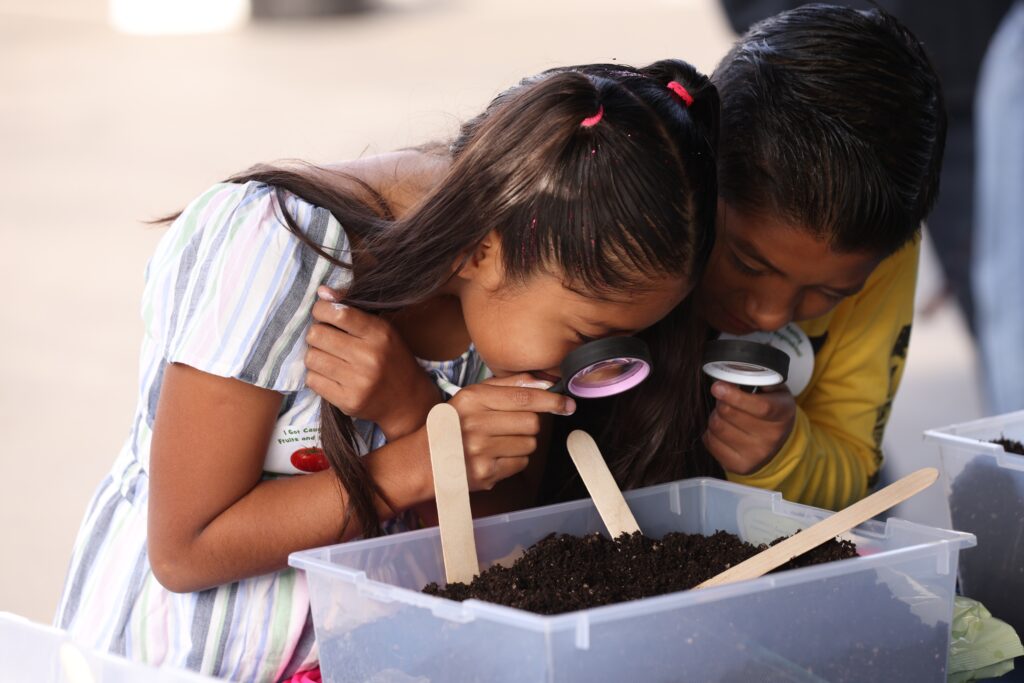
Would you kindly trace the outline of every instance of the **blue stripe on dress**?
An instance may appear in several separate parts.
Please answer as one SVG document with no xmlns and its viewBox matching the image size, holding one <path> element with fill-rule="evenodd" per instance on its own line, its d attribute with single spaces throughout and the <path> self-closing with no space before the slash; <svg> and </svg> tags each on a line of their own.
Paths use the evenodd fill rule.
<svg viewBox="0 0 1024 683">
<path fill-rule="evenodd" d="M 219 587 L 196 592 L 193 606 L 191 634 L 191 647 L 185 663 L 187 668 L 202 672 L 202 666 L 205 654 L 207 636 L 210 628 L 214 606 Z"/>
<path fill-rule="evenodd" d="M 299 326 L 293 332 L 280 354 L 275 358 L 268 377 L 261 377 L 267 366 L 272 349 L 281 339 L 306 297 L 317 265 L 323 259 L 310 249 L 302 249 L 300 256 L 300 263 L 298 271 L 285 298 L 275 310 L 272 318 L 268 321 L 264 321 L 265 326 L 246 363 L 245 367 L 240 375 L 242 379 L 265 386 L 277 386 L 277 381 L 284 359 L 300 338 L 306 326 Z M 323 211 L 314 213 L 314 219 L 307 231 L 308 238 L 316 244 L 323 243 L 329 221 L 329 213 Z"/>
<path fill-rule="evenodd" d="M 106 539 L 106 535 L 121 500 L 112 478 L 108 476 L 101 485 L 99 496 L 108 497 L 95 521 L 90 526 L 89 535 L 74 570 L 72 583 L 62 603 L 62 613 L 59 617 L 61 629 L 67 629 L 76 616 L 83 590 L 93 563 L 96 559 Z"/>
</svg>

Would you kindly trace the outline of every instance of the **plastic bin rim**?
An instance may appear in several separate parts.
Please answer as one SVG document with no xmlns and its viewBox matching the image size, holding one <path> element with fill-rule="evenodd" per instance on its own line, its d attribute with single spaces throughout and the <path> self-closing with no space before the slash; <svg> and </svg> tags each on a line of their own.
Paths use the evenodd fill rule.
<svg viewBox="0 0 1024 683">
<path fill-rule="evenodd" d="M 994 459 L 1000 468 L 1024 471 L 1024 455 L 1007 452 L 1003 446 L 984 439 L 957 433 L 962 428 L 975 432 L 984 431 L 988 428 L 1005 427 L 1007 422 L 1005 418 L 1018 415 L 1024 423 L 1024 411 L 1017 413 L 953 425 L 937 429 L 926 430 L 923 434 L 925 441 L 937 444 L 940 448 L 940 456 L 944 447 L 960 453 L 968 453 L 974 456 L 985 456 Z M 941 461 L 945 470 L 945 456 L 941 456 Z"/>
<path fill-rule="evenodd" d="M 145 676 L 146 680 L 175 681 L 182 683 L 214 683 L 219 680 L 194 671 L 166 665 L 150 665 L 135 661 L 110 653 L 91 649 L 79 642 L 66 631 L 50 624 L 39 623 L 16 613 L 0 610 L 0 629 L 13 628 L 53 641 L 57 647 L 70 647 L 85 657 L 93 672 L 99 667 L 100 673 L 94 680 L 100 681 L 115 678 L 119 680 L 136 680 L 136 676 Z M 5 676 L 9 671 L 0 662 L 0 680 L 8 680 Z M 122 678 L 119 674 L 132 674 L 132 679 Z M 40 667 L 40 679 L 45 669 Z M 61 676 L 59 680 L 71 680 Z"/>
<path fill-rule="evenodd" d="M 923 433 L 925 440 L 932 441 L 971 442 L 972 447 L 980 444 L 988 450 L 1003 451 L 1001 446 L 960 434 L 959 432 L 966 429 L 973 431 L 983 430 L 990 427 L 1004 427 L 1009 423 L 1014 423 L 1018 422 L 1024 424 L 1024 410 L 981 418 L 974 420 L 951 424 L 944 426 L 925 430 Z"/>
<path fill-rule="evenodd" d="M 820 520 L 832 513 L 828 510 L 784 500 L 781 493 L 707 477 L 699 477 L 645 487 L 623 492 L 627 500 L 660 495 L 665 491 L 698 488 L 712 488 L 728 491 L 742 488 L 748 495 L 765 498 L 772 511 L 795 518 Z M 524 520 L 547 515 L 554 512 L 593 507 L 593 501 L 588 498 L 484 517 L 474 520 L 474 530 L 512 521 Z M 300 568 L 320 554 L 340 549 L 344 552 L 358 543 L 363 549 L 395 544 L 394 535 L 388 535 L 370 539 L 356 540 L 290 553 L 289 566 Z M 892 517 L 884 523 L 872 520 L 855 528 L 863 533 L 884 536 L 888 521 L 896 521 L 910 528 L 930 533 L 946 534 L 948 539 L 954 539 L 959 532 L 903 520 Z M 404 539 L 438 536 L 440 531 L 435 527 L 401 533 Z M 330 564 L 334 568 L 340 565 Z"/>
</svg>

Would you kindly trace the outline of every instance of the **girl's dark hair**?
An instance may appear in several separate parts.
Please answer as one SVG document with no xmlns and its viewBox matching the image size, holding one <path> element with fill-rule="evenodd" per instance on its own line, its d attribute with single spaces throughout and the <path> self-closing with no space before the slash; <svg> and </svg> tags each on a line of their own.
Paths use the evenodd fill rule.
<svg viewBox="0 0 1024 683">
<path fill-rule="evenodd" d="M 282 208 L 289 229 L 320 255 L 353 272 L 352 284 L 343 301 L 365 310 L 394 310 L 426 300 L 448 281 L 454 268 L 493 230 L 500 236 L 507 283 L 521 283 L 542 270 L 560 275 L 567 285 L 593 297 L 627 300 L 630 292 L 666 274 L 697 281 L 713 240 L 716 182 L 714 152 L 717 141 L 717 93 L 709 80 L 683 61 L 662 61 L 642 69 L 619 65 L 592 65 L 555 69 L 528 79 L 497 97 L 480 116 L 468 122 L 451 148 L 452 164 L 444 180 L 405 216 L 395 220 L 382 198 L 358 180 L 354 191 L 343 191 L 327 169 L 312 167 L 259 166 L 230 178 L 230 182 L 261 181 L 329 210 L 344 227 L 352 246 L 352 263 L 339 261 L 330 245 L 314 244 Z M 644 424 L 631 425 L 629 457 L 646 461 L 668 450 L 680 458 L 679 420 L 697 430 L 694 407 L 699 401 L 699 345 L 690 348 L 683 337 L 650 339 L 658 378 L 635 393 L 635 407 Z M 352 420 L 324 400 L 321 405 L 322 444 L 331 466 L 347 492 L 346 524 L 356 518 L 365 537 L 381 533 L 373 496 L 384 498 L 359 457 Z M 691 106 L 666 85 L 674 80 L 694 97 Z M 589 127 L 580 124 L 600 111 L 600 121 Z M 665 383 L 675 386 L 670 400 L 662 397 Z M 683 307 L 669 318 L 682 319 L 687 313 Z"/>
<path fill-rule="evenodd" d="M 891 15 L 879 10 L 860 11 L 840 6 L 808 5 L 778 14 L 755 25 L 736 43 L 711 76 L 722 96 L 722 134 L 719 150 L 719 192 L 726 202 L 748 211 L 778 214 L 825 240 L 840 251 L 873 251 L 887 256 L 914 238 L 936 199 L 946 130 L 946 114 L 939 80 L 919 41 Z"/>
</svg>

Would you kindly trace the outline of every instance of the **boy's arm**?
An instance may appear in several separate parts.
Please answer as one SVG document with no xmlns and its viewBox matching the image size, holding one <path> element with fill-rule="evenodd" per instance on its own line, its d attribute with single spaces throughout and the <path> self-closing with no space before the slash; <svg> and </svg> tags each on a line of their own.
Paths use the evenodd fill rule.
<svg viewBox="0 0 1024 683">
<path fill-rule="evenodd" d="M 810 387 L 799 396 L 794 428 L 776 456 L 761 469 L 748 475 L 727 474 L 730 481 L 781 491 L 787 500 L 833 509 L 841 508 L 865 497 L 881 466 L 881 443 L 894 396 L 903 373 L 910 333 L 920 245 L 919 240 L 882 262 L 861 293 L 843 302 L 833 314 L 824 344 L 817 355 L 826 365 L 816 369 Z"/>
</svg>

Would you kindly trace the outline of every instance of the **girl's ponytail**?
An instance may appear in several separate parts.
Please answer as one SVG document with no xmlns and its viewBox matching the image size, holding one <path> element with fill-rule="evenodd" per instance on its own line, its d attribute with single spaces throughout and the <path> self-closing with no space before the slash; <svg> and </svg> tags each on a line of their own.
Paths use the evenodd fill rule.
<svg viewBox="0 0 1024 683">
<path fill-rule="evenodd" d="M 661 60 L 641 69 L 640 72 L 647 77 L 662 83 L 679 98 L 681 104 L 686 107 L 688 113 L 694 124 L 701 128 L 711 150 L 717 149 L 719 133 L 719 123 L 720 101 L 718 91 L 710 79 L 688 63 L 678 60 Z M 686 91 L 684 96 L 679 90 Z"/>
</svg>

